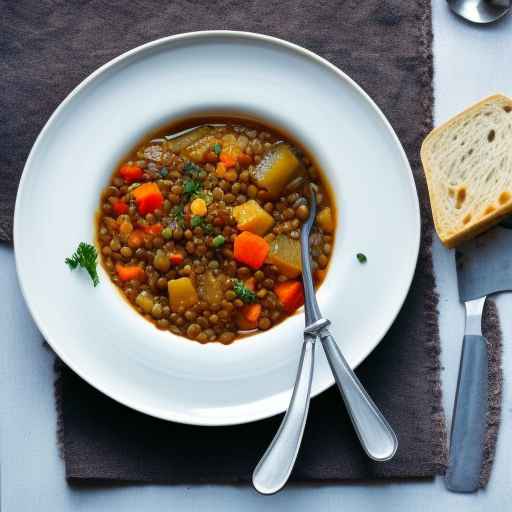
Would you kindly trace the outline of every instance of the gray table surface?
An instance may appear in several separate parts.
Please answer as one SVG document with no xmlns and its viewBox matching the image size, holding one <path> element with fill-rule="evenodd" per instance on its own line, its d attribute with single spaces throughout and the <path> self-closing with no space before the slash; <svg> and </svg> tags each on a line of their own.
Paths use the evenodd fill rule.
<svg viewBox="0 0 512 512">
<path fill-rule="evenodd" d="M 512 509 L 512 473 L 510 461 L 512 454 L 512 394 L 508 379 L 505 384 L 501 429 L 492 478 L 486 490 L 474 495 L 459 495 L 446 492 L 442 479 L 429 482 L 303 486 L 293 485 L 274 497 L 260 497 L 249 486 L 181 486 L 141 485 L 78 490 L 66 484 L 63 464 L 57 453 L 53 393 L 52 353 L 42 346 L 41 338 L 28 312 L 17 283 L 12 249 L 0 245 L 0 282 L 5 295 L 0 310 L 2 353 L 0 372 L 0 410 L 1 510 L 5 512 L 90 510 L 94 512 L 120 510 L 126 512 L 172 510 L 179 511 L 278 510 L 367 510 L 378 507 L 381 512 L 408 510 L 417 512 L 453 510 L 459 506 L 467 512 L 489 510 L 499 512 Z M 435 115 L 436 125 L 478 99 L 494 92 L 512 93 L 512 68 L 510 54 L 512 46 L 512 17 L 493 27 L 480 28 L 463 23 L 449 13 L 443 0 L 434 0 Z M 452 409 L 464 321 L 463 310 L 458 302 L 452 253 L 435 243 L 435 265 L 441 297 L 440 301 L 444 402 L 449 416 Z M 512 295 L 502 295 L 497 299 L 504 332 L 504 371 L 509 374 L 512 369 L 512 325 L 507 319 L 512 311 Z"/>
</svg>

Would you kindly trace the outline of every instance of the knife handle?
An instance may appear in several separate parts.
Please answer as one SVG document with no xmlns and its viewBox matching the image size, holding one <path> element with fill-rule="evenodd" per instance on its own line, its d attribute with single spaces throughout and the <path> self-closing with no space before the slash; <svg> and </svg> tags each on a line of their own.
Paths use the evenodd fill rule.
<svg viewBox="0 0 512 512">
<path fill-rule="evenodd" d="M 311 386 L 314 367 L 314 354 L 316 338 L 307 337 L 304 341 L 298 370 L 291 400 L 285 416 L 274 438 L 253 472 L 252 479 L 253 485 L 257 491 L 263 494 L 273 494 L 280 490 L 287 482 L 295 463 L 302 439 L 309 407 Z"/>
<path fill-rule="evenodd" d="M 445 478 L 446 487 L 451 491 L 464 493 L 475 492 L 479 487 L 480 475 L 483 459 L 483 452 L 486 429 L 488 405 L 488 359 L 486 339 L 480 335 L 464 335 L 463 344 L 451 430 L 450 447 L 448 466 Z"/>
<path fill-rule="evenodd" d="M 383 462 L 392 458 L 396 452 L 398 445 L 396 434 L 368 394 L 346 361 L 333 337 L 328 331 L 324 330 L 319 335 L 330 366 L 356 432 L 363 448 L 368 456 L 373 460 Z"/>
</svg>

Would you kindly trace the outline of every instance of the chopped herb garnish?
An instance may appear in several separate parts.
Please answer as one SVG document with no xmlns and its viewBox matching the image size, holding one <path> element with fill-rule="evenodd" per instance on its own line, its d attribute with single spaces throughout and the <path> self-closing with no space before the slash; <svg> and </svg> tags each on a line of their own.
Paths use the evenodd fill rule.
<svg viewBox="0 0 512 512">
<path fill-rule="evenodd" d="M 222 148 L 221 144 L 219 143 L 215 143 L 213 147 L 213 151 L 216 153 L 217 157 L 220 155 Z"/>
<path fill-rule="evenodd" d="M 97 251 L 93 245 L 81 242 L 72 257 L 66 258 L 65 263 L 73 270 L 79 267 L 85 269 L 88 273 L 95 288 L 99 283 L 99 278 L 97 272 Z"/>
<path fill-rule="evenodd" d="M 195 164 L 191 162 L 187 162 L 184 167 L 183 169 L 185 173 L 188 173 L 195 176 L 200 176 L 203 172 L 202 168 Z"/>
<path fill-rule="evenodd" d="M 201 226 L 204 222 L 204 218 L 200 216 L 196 215 L 192 217 L 190 223 L 191 227 L 195 228 L 196 227 Z"/>
<path fill-rule="evenodd" d="M 196 193 L 194 197 L 203 199 L 206 203 L 208 205 L 212 203 L 213 201 L 212 193 L 209 191 L 201 191 L 197 193 Z"/>
<path fill-rule="evenodd" d="M 178 204 L 180 205 L 177 205 L 172 209 L 171 214 L 174 218 L 176 222 L 180 227 L 184 227 L 184 208 L 183 204 Z"/>
<path fill-rule="evenodd" d="M 220 234 L 213 238 L 212 243 L 215 248 L 218 248 L 225 244 L 225 240 L 224 236 Z"/>
<path fill-rule="evenodd" d="M 359 262 L 362 263 L 362 264 L 367 262 L 367 258 L 365 254 L 361 253 L 357 253 L 357 255 L 356 256 Z"/>
<path fill-rule="evenodd" d="M 252 303 L 256 301 L 256 294 L 248 288 L 245 285 L 242 280 L 235 280 L 233 290 L 238 297 L 244 302 L 248 304 L 248 303 Z"/>
<path fill-rule="evenodd" d="M 168 176 L 169 172 L 167 168 L 168 167 L 162 167 L 162 169 L 160 169 L 160 173 L 161 177 L 165 177 L 164 178 Z"/>
<path fill-rule="evenodd" d="M 193 198 L 195 196 L 200 193 L 201 189 L 201 183 L 196 180 L 191 179 L 193 180 L 188 180 L 184 182 L 183 189 L 183 193 L 184 201 L 186 202 Z"/>
<path fill-rule="evenodd" d="M 191 217 L 190 224 L 192 228 L 199 227 L 201 227 L 203 231 L 205 234 L 209 234 L 213 232 L 213 226 L 210 224 L 206 224 L 205 222 L 205 218 L 200 216 L 195 215 Z"/>
<path fill-rule="evenodd" d="M 207 175 L 206 171 L 205 171 L 199 166 L 191 162 L 187 162 L 184 167 L 183 170 L 185 174 L 187 174 L 192 177 L 192 179 L 196 181 L 199 180 L 203 180 Z"/>
</svg>

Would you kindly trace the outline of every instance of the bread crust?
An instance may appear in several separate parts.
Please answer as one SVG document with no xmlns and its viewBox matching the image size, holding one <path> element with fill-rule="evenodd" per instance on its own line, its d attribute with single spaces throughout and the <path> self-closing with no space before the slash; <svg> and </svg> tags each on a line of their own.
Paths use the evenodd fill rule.
<svg viewBox="0 0 512 512">
<path fill-rule="evenodd" d="M 430 145 L 432 140 L 455 125 L 462 119 L 481 109 L 484 104 L 494 101 L 503 101 L 512 107 L 512 99 L 504 94 L 498 93 L 481 100 L 450 119 L 438 127 L 432 130 L 423 141 L 420 152 L 420 156 L 426 178 L 427 186 L 429 193 L 432 213 L 435 227 L 441 241 L 447 248 L 454 248 L 462 242 L 470 239 L 483 232 L 499 222 L 505 217 L 512 212 L 512 201 L 499 207 L 493 212 L 487 215 L 479 220 L 461 228 L 459 231 L 448 236 L 442 234 L 438 217 L 439 209 L 433 183 L 432 170 L 430 163 Z"/>
</svg>

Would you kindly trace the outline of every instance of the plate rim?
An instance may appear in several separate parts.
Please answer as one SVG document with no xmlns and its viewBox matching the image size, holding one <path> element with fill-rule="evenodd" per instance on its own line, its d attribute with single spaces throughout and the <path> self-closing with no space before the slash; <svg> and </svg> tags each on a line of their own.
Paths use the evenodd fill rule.
<svg viewBox="0 0 512 512">
<path fill-rule="evenodd" d="M 262 420 L 283 413 L 286 409 L 265 411 L 262 415 L 260 410 L 244 419 L 237 420 L 231 419 L 223 420 L 216 417 L 198 418 L 192 413 L 183 414 L 172 410 L 162 411 L 133 402 L 128 397 L 110 393 L 105 387 L 96 383 L 93 375 L 88 375 L 65 357 L 55 347 L 45 327 L 44 319 L 40 317 L 34 304 L 29 297 L 21 273 L 16 241 L 21 235 L 18 230 L 20 212 L 19 203 L 24 188 L 25 178 L 33 158 L 46 134 L 50 129 L 62 110 L 89 84 L 121 62 L 133 58 L 139 54 L 171 42 L 216 37 L 258 41 L 285 48 L 316 62 L 335 74 L 360 94 L 381 120 L 398 149 L 403 163 L 408 170 L 408 179 L 413 197 L 415 232 L 413 259 L 408 270 L 407 283 L 403 296 L 382 332 L 352 367 L 356 368 L 368 357 L 384 338 L 400 312 L 411 287 L 417 265 L 421 240 L 421 217 L 418 193 L 411 166 L 403 146 L 389 121 L 375 102 L 363 88 L 342 70 L 321 56 L 301 46 L 283 39 L 256 32 L 229 30 L 201 30 L 166 36 L 153 40 L 126 51 L 103 64 L 86 77 L 68 93 L 49 117 L 34 142 L 26 160 L 19 182 L 16 198 L 13 222 L 13 240 L 15 267 L 21 292 L 31 316 L 40 332 L 61 361 L 86 382 L 110 398 L 134 410 L 163 420 L 198 426 L 228 426 L 244 424 Z M 311 398 L 317 396 L 334 385 L 335 380 L 332 373 L 324 384 L 311 393 Z"/>
</svg>

